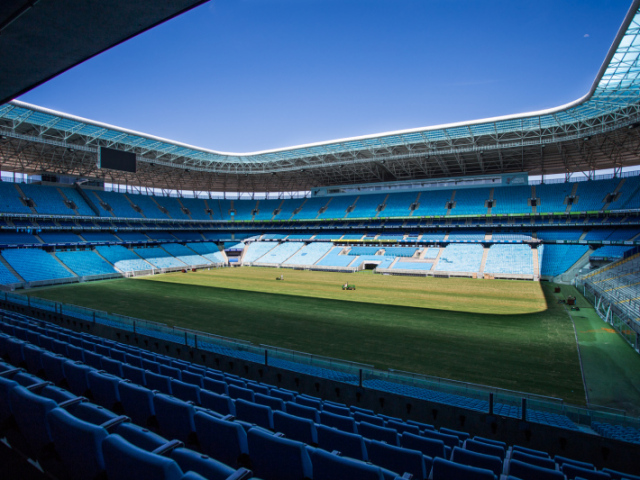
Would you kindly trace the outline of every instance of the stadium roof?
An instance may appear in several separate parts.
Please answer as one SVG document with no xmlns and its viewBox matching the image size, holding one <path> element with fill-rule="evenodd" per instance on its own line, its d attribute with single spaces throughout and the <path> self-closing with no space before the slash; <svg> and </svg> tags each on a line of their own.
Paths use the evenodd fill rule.
<svg viewBox="0 0 640 480">
<path fill-rule="evenodd" d="M 152 0 L 3 0 L 0 5 L 0 104 L 18 96 L 91 57 L 208 0 L 173 0 L 169 2 L 159 2 Z"/>
<path fill-rule="evenodd" d="M 281 191 L 300 190 L 318 186 L 526 171 L 532 174 L 562 173 L 637 165 L 640 148 L 640 60 L 640 0 L 634 1 L 589 92 L 578 100 L 553 109 L 466 122 L 385 133 L 244 154 L 221 152 L 200 148 L 15 101 L 0 106 L 0 151 L 3 155 L 3 168 L 35 173 L 54 172 L 90 177 L 101 177 L 110 182 L 190 190 Z M 95 158 L 99 145 L 135 152 L 138 157 L 139 173 L 131 174 L 97 169 Z"/>
</svg>

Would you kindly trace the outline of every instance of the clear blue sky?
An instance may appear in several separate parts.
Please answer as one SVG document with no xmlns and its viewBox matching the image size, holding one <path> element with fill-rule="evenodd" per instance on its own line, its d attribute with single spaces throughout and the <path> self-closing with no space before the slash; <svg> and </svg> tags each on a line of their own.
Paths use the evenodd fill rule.
<svg viewBox="0 0 640 480">
<path fill-rule="evenodd" d="M 632 1 L 628 0 L 255 0 L 212 1 L 116 47 L 63 74 L 19 98 L 27 102 L 154 135 L 222 151 L 245 152 L 341 138 L 523 112 L 557 106 L 586 94 Z"/>
</svg>

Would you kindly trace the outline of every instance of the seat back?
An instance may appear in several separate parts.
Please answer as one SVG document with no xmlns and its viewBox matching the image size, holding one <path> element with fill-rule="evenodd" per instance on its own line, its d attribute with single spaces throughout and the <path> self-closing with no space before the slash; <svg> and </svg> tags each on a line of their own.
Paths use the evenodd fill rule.
<svg viewBox="0 0 640 480">
<path fill-rule="evenodd" d="M 313 478 L 311 461 L 308 451 L 303 443 L 272 435 L 259 428 L 252 428 L 247 434 L 252 469 L 257 476 L 266 480 L 297 480 Z"/>
<path fill-rule="evenodd" d="M 440 440 L 424 437 L 407 432 L 402 434 L 401 441 L 402 447 L 410 449 L 417 450 L 432 458 L 438 457 L 441 458 L 447 458 L 444 442 Z"/>
<path fill-rule="evenodd" d="M 499 476 L 502 472 L 503 468 L 503 461 L 498 457 L 484 454 L 463 449 L 459 447 L 453 449 L 451 457 L 451 461 L 474 467 L 487 469 L 492 471 L 495 475 Z"/>
<path fill-rule="evenodd" d="M 53 442 L 57 453 L 62 462 L 68 478 L 80 479 L 93 478 L 105 469 L 102 451 L 102 443 L 108 434 L 104 428 L 78 419 L 62 408 L 53 408 L 47 415 Z"/>
<path fill-rule="evenodd" d="M 352 417 L 348 416 L 344 416 L 328 412 L 323 410 L 320 414 L 320 423 L 327 426 L 333 427 L 346 432 L 352 433 L 356 433 L 356 425 L 355 421 Z"/>
<path fill-rule="evenodd" d="M 464 443 L 464 448 L 468 450 L 489 455 L 498 456 L 504 461 L 505 455 L 505 451 L 504 447 L 498 445 L 486 443 L 481 441 L 475 440 L 466 440 Z"/>
<path fill-rule="evenodd" d="M 231 415 L 235 416 L 236 414 L 234 401 L 229 397 L 227 395 L 214 393 L 207 390 L 200 390 L 200 397 L 202 407 L 212 410 L 222 415 Z"/>
<path fill-rule="evenodd" d="M 194 421 L 201 450 L 206 454 L 213 456 L 228 465 L 234 467 L 238 465 L 242 458 L 247 456 L 249 452 L 247 441 L 247 434 L 241 425 L 237 423 L 220 419 L 207 414 L 203 412 L 197 412 L 194 417 Z"/>
<path fill-rule="evenodd" d="M 306 418 L 310 419 L 316 423 L 319 423 L 319 413 L 317 409 L 311 407 L 300 405 L 294 402 L 286 402 L 285 406 L 287 414 L 288 413 L 302 418 Z"/>
<path fill-rule="evenodd" d="M 57 407 L 57 403 L 53 400 L 35 394 L 21 386 L 17 386 L 10 391 L 10 399 L 14 416 L 19 429 L 22 434 L 28 441 L 30 446 L 36 454 L 44 447 L 52 441 L 47 416 L 48 412 Z"/>
<path fill-rule="evenodd" d="M 564 480 L 565 476 L 562 472 L 533 465 L 516 460 L 509 460 L 508 474 L 524 480 Z"/>
<path fill-rule="evenodd" d="M 332 451 L 337 450 L 344 456 L 360 460 L 367 461 L 368 459 L 364 438 L 360 434 L 349 433 L 322 425 L 316 425 L 317 432 L 318 446 L 325 450 Z"/>
<path fill-rule="evenodd" d="M 336 455 L 318 448 L 313 455 L 313 470 L 314 480 L 358 479 L 359 480 L 383 480 L 384 477 L 380 468 L 351 458 Z"/>
<path fill-rule="evenodd" d="M 431 476 L 433 480 L 495 480 L 495 476 L 492 471 L 460 464 L 456 463 L 440 458 L 436 458 L 433 463 L 433 467 Z"/>
<path fill-rule="evenodd" d="M 153 403 L 157 422 L 158 422 L 160 433 L 167 438 L 180 440 L 186 443 L 191 443 L 193 440 L 192 435 L 195 431 L 194 419 L 195 409 L 193 405 L 173 397 L 163 394 L 158 394 L 153 397 Z"/>
<path fill-rule="evenodd" d="M 371 441 L 367 448 L 369 461 L 374 464 L 384 468 L 401 474 L 408 473 L 412 474 L 414 479 L 425 479 L 431 470 L 432 462 L 431 457 L 424 456 L 420 451 L 403 448 L 376 441 Z"/>
<path fill-rule="evenodd" d="M 133 422 L 142 426 L 148 425 L 149 419 L 155 415 L 153 400 L 154 394 L 149 388 L 124 381 L 119 384 L 120 401 L 125 414 L 131 418 Z"/>
<path fill-rule="evenodd" d="M 273 414 L 274 431 L 280 432 L 286 435 L 286 437 L 308 444 L 308 445 L 317 444 L 318 441 L 316 427 L 312 420 L 294 416 L 282 411 L 275 411 Z"/>
<path fill-rule="evenodd" d="M 111 434 L 104 441 L 102 447 L 107 475 L 108 479 L 129 480 L 151 479 L 166 480 L 180 480 L 183 474 L 182 470 L 174 460 L 147 451 L 128 442 L 118 434 Z"/>
<path fill-rule="evenodd" d="M 239 420 L 245 421 L 267 429 L 273 429 L 273 414 L 271 408 L 267 406 L 258 404 L 241 399 L 237 399 L 235 403 L 236 415 Z"/>
<path fill-rule="evenodd" d="M 364 437 L 369 439 L 383 441 L 391 445 L 398 445 L 398 435 L 395 430 L 371 424 L 367 422 L 360 422 L 358 425 L 358 433 Z"/>
</svg>

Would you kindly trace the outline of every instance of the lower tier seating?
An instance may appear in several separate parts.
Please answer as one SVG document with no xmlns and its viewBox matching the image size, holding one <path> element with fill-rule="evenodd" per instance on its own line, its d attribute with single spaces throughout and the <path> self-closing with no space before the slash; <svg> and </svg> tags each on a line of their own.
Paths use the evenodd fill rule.
<svg viewBox="0 0 640 480">
<path fill-rule="evenodd" d="M 369 410 L 328 401 L 265 384 L 84 333 L 75 332 L 5 310 L 0 321 L 0 426 L 0 431 L 8 444 L 23 448 L 25 453 L 45 468 L 65 478 L 82 480 L 104 475 L 110 479 L 168 478 L 183 479 L 245 479 L 257 477 L 267 480 L 313 480 L 354 478 L 398 480 L 402 478 L 427 479 L 496 479 L 505 477 L 525 479 L 640 479 L 611 469 L 597 470 L 593 464 L 481 437 L 473 437 L 465 432 L 376 414 Z"/>
</svg>

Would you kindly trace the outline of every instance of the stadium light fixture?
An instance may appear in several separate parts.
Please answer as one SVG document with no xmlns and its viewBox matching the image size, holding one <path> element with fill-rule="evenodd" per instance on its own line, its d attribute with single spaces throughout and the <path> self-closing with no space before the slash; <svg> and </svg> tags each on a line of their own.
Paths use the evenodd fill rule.
<svg viewBox="0 0 640 480">
<path fill-rule="evenodd" d="M 582 139 L 585 141 L 585 142 L 591 140 L 592 137 L 591 136 L 587 136 Z"/>
</svg>

